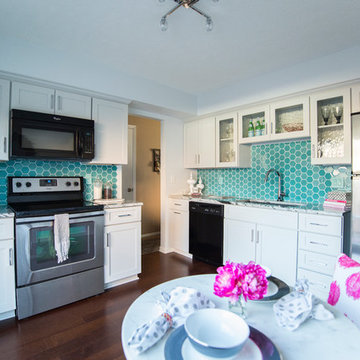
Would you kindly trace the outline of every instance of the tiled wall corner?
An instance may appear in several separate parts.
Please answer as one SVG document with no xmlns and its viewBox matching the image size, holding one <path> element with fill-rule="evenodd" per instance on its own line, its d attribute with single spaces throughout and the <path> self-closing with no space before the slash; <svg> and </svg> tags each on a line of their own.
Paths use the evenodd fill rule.
<svg viewBox="0 0 360 360">
<path fill-rule="evenodd" d="M 251 153 L 252 165 L 250 169 L 240 169 L 236 168 L 226 169 L 201 169 L 197 172 L 205 185 L 204 193 L 217 195 L 234 196 L 241 198 L 253 198 L 273 200 L 277 198 L 278 179 L 274 173 L 270 174 L 268 182 L 264 182 L 266 171 L 273 168 L 281 172 L 283 189 L 287 194 L 286 201 L 290 201 L 314 203 L 322 203 L 328 192 L 335 189 L 333 177 L 341 177 L 341 188 L 351 190 L 351 166 L 319 166 L 311 165 L 311 156 L 310 141 L 305 140 L 284 143 L 253 145 Z"/>
<path fill-rule="evenodd" d="M 114 165 L 92 165 L 80 162 L 64 161 L 52 161 L 30 160 L 11 160 L 0 164 L 0 204 L 6 204 L 7 194 L 7 176 L 80 176 L 84 177 L 85 189 L 85 199 L 90 201 L 93 197 L 93 191 L 92 180 L 98 178 L 104 182 L 109 181 L 113 184 L 113 196 L 116 196 L 116 185 L 117 167 Z"/>
</svg>

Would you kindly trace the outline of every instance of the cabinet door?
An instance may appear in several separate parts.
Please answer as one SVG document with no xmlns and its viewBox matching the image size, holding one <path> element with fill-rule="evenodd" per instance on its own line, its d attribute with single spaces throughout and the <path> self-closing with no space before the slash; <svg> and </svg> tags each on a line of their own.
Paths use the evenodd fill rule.
<svg viewBox="0 0 360 360">
<path fill-rule="evenodd" d="M 270 139 L 270 118 L 269 105 L 265 105 L 243 110 L 238 113 L 238 142 L 241 144 L 248 144 L 266 141 Z M 261 127 L 261 131 L 259 134 L 259 131 L 255 132 L 255 128 L 258 122 L 260 123 Z M 249 125 L 252 124 L 252 126 Z"/>
<path fill-rule="evenodd" d="M 87 119 L 91 119 L 91 97 L 66 92 L 58 90 L 56 90 L 56 99 L 55 114 L 67 116 L 71 116 L 76 117 Z"/>
<path fill-rule="evenodd" d="M 310 136 L 309 115 L 310 110 L 309 105 L 309 97 L 307 96 L 298 98 L 285 100 L 271 104 L 270 109 L 270 116 L 271 120 L 270 129 L 270 138 L 273 140 L 290 139 Z"/>
<path fill-rule="evenodd" d="M 360 84 L 356 85 L 351 88 L 351 93 L 352 97 L 351 102 L 352 108 L 351 112 L 354 113 L 360 112 Z"/>
<path fill-rule="evenodd" d="M 9 159 L 9 128 L 9 101 L 10 83 L 9 81 L 0 79 L 0 160 L 5 161 Z"/>
<path fill-rule="evenodd" d="M 238 165 L 237 161 L 238 157 L 237 146 L 238 148 L 237 139 L 237 113 L 231 113 L 216 117 L 216 167 L 235 167 Z"/>
<path fill-rule="evenodd" d="M 268 266 L 271 270 L 273 276 L 277 277 L 285 282 L 289 285 L 294 285 L 296 280 L 297 258 L 297 231 L 272 227 L 273 226 L 257 225 L 256 238 L 256 262 L 263 265 Z"/>
<path fill-rule="evenodd" d="M 351 125 L 350 102 L 350 88 L 345 88 L 335 89 L 315 94 L 310 97 L 311 105 L 311 160 L 312 164 L 351 164 Z M 336 114 L 336 110 L 340 110 L 341 113 Z"/>
<path fill-rule="evenodd" d="M 184 124 L 184 168 L 197 168 L 198 164 L 199 149 L 198 138 L 198 121 L 193 121 Z"/>
<path fill-rule="evenodd" d="M 215 118 L 210 118 L 199 120 L 198 125 L 198 168 L 211 168 L 215 167 Z"/>
<path fill-rule="evenodd" d="M 141 272 L 141 222 L 136 222 L 134 223 L 105 227 L 105 261 L 104 265 L 105 279 L 105 283 L 116 281 L 131 276 L 136 275 Z"/>
<path fill-rule="evenodd" d="M 14 253 L 13 240 L 0 240 L 0 299 L 0 313 L 11 311 L 15 309 L 15 284 L 14 261 Z"/>
<path fill-rule="evenodd" d="M 170 246 L 175 250 L 180 253 L 187 254 L 189 253 L 189 212 L 187 211 L 170 210 L 169 215 L 169 230 Z"/>
<path fill-rule="evenodd" d="M 54 114 L 55 94 L 55 90 L 47 88 L 38 86 L 15 82 L 12 82 L 11 87 L 11 109 L 19 109 Z"/>
<path fill-rule="evenodd" d="M 93 119 L 95 122 L 95 157 L 90 163 L 103 164 L 127 164 L 127 147 L 128 125 L 128 106 L 120 103 L 113 102 L 97 99 L 93 99 Z"/>
<path fill-rule="evenodd" d="M 238 220 L 233 220 L 225 219 L 224 236 L 224 257 L 223 262 L 228 261 L 248 263 L 250 260 L 255 261 L 256 257 L 255 249 L 255 224 Z"/>
</svg>

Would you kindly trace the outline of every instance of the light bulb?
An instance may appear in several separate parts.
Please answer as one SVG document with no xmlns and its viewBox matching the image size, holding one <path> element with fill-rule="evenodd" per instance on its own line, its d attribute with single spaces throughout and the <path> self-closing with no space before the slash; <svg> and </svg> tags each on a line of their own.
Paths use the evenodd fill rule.
<svg viewBox="0 0 360 360">
<path fill-rule="evenodd" d="M 207 18 L 206 19 L 206 30 L 208 31 L 212 31 L 213 27 L 213 22 L 211 18 L 209 17 Z"/>
<path fill-rule="evenodd" d="M 162 17 L 160 23 L 160 27 L 162 31 L 166 31 L 168 27 L 168 23 L 166 17 Z"/>
</svg>

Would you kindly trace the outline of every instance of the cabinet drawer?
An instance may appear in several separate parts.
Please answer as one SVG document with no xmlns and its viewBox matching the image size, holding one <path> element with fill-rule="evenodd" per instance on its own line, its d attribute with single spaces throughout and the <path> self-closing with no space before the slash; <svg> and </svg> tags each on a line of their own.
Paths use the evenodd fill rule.
<svg viewBox="0 0 360 360">
<path fill-rule="evenodd" d="M 8 239 L 12 239 L 14 236 L 14 231 L 13 218 L 2 218 L 4 219 L 0 219 L 0 240 Z"/>
<path fill-rule="evenodd" d="M 142 207 L 139 206 L 135 207 L 128 207 L 113 209 L 107 209 L 105 212 L 105 226 L 107 225 L 111 225 L 127 223 L 133 222 L 142 220 L 141 219 L 141 208 Z"/>
<path fill-rule="evenodd" d="M 299 250 L 298 255 L 298 266 L 305 269 L 315 271 L 324 274 L 332 276 L 334 272 L 335 268 L 336 261 L 336 257 L 315 253 L 310 252 L 302 250 Z"/>
<path fill-rule="evenodd" d="M 299 214 L 299 229 L 301 230 L 318 233 L 334 235 L 335 236 L 342 236 L 342 217 L 329 216 L 319 215 L 303 214 Z"/>
<path fill-rule="evenodd" d="M 190 201 L 181 199 L 179 200 L 173 199 L 169 199 L 169 209 L 172 210 L 179 210 L 188 211 L 189 209 L 189 202 Z"/>
<path fill-rule="evenodd" d="M 299 232 L 299 248 L 303 250 L 307 250 L 328 255 L 337 256 L 341 252 L 342 248 L 342 238 L 340 237 L 319 234 L 313 233 L 303 232 Z"/>
<path fill-rule="evenodd" d="M 325 275 L 317 273 L 303 269 L 299 269 L 298 272 L 298 279 L 304 279 L 302 278 L 308 279 L 310 288 L 310 291 L 324 301 L 326 301 L 328 297 L 330 286 L 330 284 L 332 280 L 332 276 Z"/>
</svg>

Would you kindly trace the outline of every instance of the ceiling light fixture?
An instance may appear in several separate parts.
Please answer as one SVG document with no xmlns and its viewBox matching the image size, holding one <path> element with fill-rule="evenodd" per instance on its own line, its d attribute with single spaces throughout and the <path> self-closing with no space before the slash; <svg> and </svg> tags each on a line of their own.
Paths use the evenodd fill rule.
<svg viewBox="0 0 360 360">
<path fill-rule="evenodd" d="M 205 17 L 206 21 L 206 30 L 210 32 L 213 28 L 213 22 L 210 16 L 206 14 L 202 11 L 196 7 L 194 5 L 200 0 L 173 0 L 177 5 L 166 13 L 161 19 L 160 22 L 160 27 L 162 31 L 166 31 L 168 27 L 168 23 L 167 18 L 174 12 L 182 6 L 187 9 L 191 8 L 193 10 L 202 16 Z M 166 0 L 159 0 L 160 3 L 162 3 Z M 220 0 L 211 0 L 214 2 L 218 2 Z"/>
</svg>

